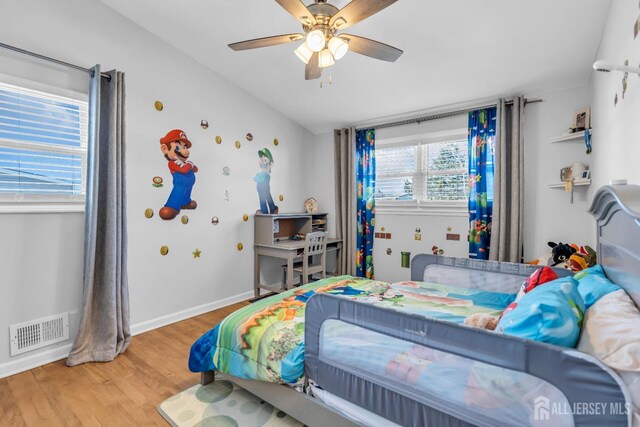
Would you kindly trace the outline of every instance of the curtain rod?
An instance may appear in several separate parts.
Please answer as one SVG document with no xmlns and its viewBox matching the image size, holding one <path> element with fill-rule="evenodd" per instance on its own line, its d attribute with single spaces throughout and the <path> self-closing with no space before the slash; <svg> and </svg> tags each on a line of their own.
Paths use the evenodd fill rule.
<svg viewBox="0 0 640 427">
<path fill-rule="evenodd" d="M 25 55 L 34 57 L 43 60 L 51 62 L 71 68 L 78 70 L 83 71 L 89 74 L 93 75 L 93 70 L 59 60 L 36 53 L 29 51 L 16 47 L 2 43 L 0 43 L 0 47 L 5 49 L 19 53 Z M 106 73 L 101 73 L 101 77 L 106 78 L 108 82 L 111 80 L 111 76 Z"/>
<path fill-rule="evenodd" d="M 358 128 L 355 130 L 369 129 L 373 128 L 378 129 L 393 127 L 411 124 L 415 123 L 420 124 L 421 122 L 445 118 L 451 117 L 468 113 L 468 112 L 480 109 L 495 107 L 498 104 L 495 103 L 463 109 L 435 114 L 432 115 L 386 123 Z M 525 99 L 525 105 L 527 104 L 543 102 L 543 99 Z M 514 101 L 507 101 L 505 105 L 512 105 Z"/>
</svg>

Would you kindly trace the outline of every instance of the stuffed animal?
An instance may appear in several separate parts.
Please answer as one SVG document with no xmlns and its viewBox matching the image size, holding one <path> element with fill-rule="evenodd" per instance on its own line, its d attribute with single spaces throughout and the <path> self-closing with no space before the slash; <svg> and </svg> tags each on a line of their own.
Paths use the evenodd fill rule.
<svg viewBox="0 0 640 427">
<path fill-rule="evenodd" d="M 587 268 L 592 267 L 596 264 L 597 260 L 596 252 L 592 248 L 588 246 L 581 246 L 578 251 L 571 255 L 568 260 L 564 262 L 563 267 L 569 269 L 574 272 L 582 271 Z"/>
<path fill-rule="evenodd" d="M 475 313 L 465 318 L 464 323 L 465 325 L 477 328 L 491 330 L 495 330 L 497 326 L 498 322 L 498 317 L 483 313 Z"/>
<path fill-rule="evenodd" d="M 564 244 L 562 243 L 548 242 L 548 246 L 552 248 L 552 252 L 553 262 L 552 266 L 555 266 L 568 260 L 572 254 L 578 251 L 579 248 L 575 245 Z"/>
</svg>

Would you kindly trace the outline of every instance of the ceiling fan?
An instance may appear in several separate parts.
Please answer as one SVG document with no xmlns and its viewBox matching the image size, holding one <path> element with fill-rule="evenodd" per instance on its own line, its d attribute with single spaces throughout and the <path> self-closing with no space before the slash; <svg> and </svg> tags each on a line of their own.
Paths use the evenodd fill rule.
<svg viewBox="0 0 640 427">
<path fill-rule="evenodd" d="M 248 40 L 229 44 L 230 49 L 237 51 L 259 48 L 305 40 L 295 51 L 296 55 L 306 64 L 305 73 L 305 80 L 319 79 L 323 69 L 332 65 L 346 54 L 348 50 L 377 59 L 393 62 L 401 56 L 403 51 L 389 45 L 359 36 L 339 32 L 369 17 L 396 2 L 398 0 L 353 0 L 340 10 L 325 0 L 315 0 L 315 3 L 305 6 L 301 0 L 275 0 L 279 4 L 299 21 L 302 25 L 305 34 L 299 33 L 287 34 Z"/>
</svg>

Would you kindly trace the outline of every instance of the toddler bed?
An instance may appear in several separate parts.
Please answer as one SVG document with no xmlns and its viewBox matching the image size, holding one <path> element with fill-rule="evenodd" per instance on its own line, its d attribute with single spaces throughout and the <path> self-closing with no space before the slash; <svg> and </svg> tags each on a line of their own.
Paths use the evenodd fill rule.
<svg viewBox="0 0 640 427">
<path fill-rule="evenodd" d="M 500 313 L 514 298 L 523 280 L 537 268 L 532 266 L 419 255 L 412 260 L 412 282 L 392 284 L 344 276 L 321 281 L 257 302 L 231 315 L 194 344 L 189 361 L 191 370 L 203 372 L 203 381 L 210 381 L 214 370 L 231 374 L 239 385 L 309 425 L 353 425 L 352 420 L 307 394 L 295 392 L 294 388 L 314 391 L 332 406 L 338 401 L 346 401 L 400 425 L 485 425 L 564 425 L 625 426 L 630 424 L 629 393 L 618 375 L 595 358 L 572 349 L 471 328 L 459 324 L 472 313 Z M 598 221 L 600 259 L 606 274 L 637 300 L 640 265 L 636 242 L 640 236 L 638 206 L 630 201 L 640 199 L 639 187 L 606 188 L 597 194 L 592 210 Z M 609 410 L 577 411 L 569 409 L 606 406 Z"/>
</svg>

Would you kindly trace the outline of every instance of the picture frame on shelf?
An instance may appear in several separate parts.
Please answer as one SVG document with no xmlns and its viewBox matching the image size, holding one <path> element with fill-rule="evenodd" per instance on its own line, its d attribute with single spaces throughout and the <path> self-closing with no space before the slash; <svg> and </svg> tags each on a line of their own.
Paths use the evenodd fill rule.
<svg viewBox="0 0 640 427">
<path fill-rule="evenodd" d="M 573 122 L 573 132 L 577 132 L 585 130 L 590 128 L 590 107 L 586 107 L 576 111 L 574 115 Z"/>
</svg>

